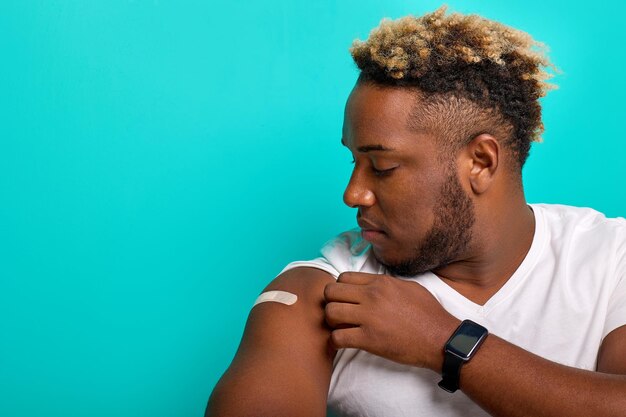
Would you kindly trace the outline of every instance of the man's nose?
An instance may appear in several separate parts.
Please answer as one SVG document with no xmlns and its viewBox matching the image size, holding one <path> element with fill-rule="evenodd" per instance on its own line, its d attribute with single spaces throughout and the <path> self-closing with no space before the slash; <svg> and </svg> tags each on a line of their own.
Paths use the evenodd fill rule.
<svg viewBox="0 0 626 417">
<path fill-rule="evenodd" d="M 346 205 L 352 208 L 361 207 L 367 207 L 372 206 L 375 202 L 375 196 L 372 190 L 364 184 L 358 177 L 356 170 L 355 170 L 352 175 L 343 195 L 343 200 Z"/>
</svg>

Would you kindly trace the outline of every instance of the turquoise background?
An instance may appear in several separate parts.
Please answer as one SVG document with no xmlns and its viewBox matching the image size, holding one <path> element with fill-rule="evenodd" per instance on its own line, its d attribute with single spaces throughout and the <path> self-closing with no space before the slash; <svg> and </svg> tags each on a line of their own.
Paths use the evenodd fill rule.
<svg viewBox="0 0 626 417">
<path fill-rule="evenodd" d="M 343 206 L 341 196 L 351 168 L 349 153 L 339 144 L 344 101 L 357 75 L 347 49 L 354 38 L 364 38 L 381 18 L 435 10 L 441 3 L 433 1 L 132 1 L 35 1 L 3 0 L 0 11 L 0 415 L 8 417 L 37 416 L 202 416 L 208 394 L 236 351 L 250 305 L 262 288 L 291 260 L 311 258 L 325 240 L 355 224 L 353 211 Z M 623 76 L 626 2 L 618 0 L 601 3 L 527 0 L 505 1 L 448 1 L 453 10 L 479 13 L 527 31 L 551 46 L 551 58 L 564 72 L 554 80 L 561 86 L 544 100 L 546 132 L 543 144 L 535 145 L 524 174 L 529 201 L 592 206 L 612 216 L 624 215 L 625 142 L 623 137 L 625 80 Z"/>
</svg>

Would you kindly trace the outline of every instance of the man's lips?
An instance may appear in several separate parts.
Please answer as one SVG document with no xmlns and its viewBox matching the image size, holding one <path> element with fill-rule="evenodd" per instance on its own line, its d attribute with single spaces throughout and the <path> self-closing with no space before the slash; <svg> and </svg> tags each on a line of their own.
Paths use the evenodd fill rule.
<svg viewBox="0 0 626 417">
<path fill-rule="evenodd" d="M 387 236 L 383 229 L 371 222 L 365 219 L 361 218 L 357 218 L 357 222 L 361 230 L 361 234 L 364 239 L 373 243 L 382 239 Z"/>
<path fill-rule="evenodd" d="M 380 241 L 386 237 L 386 235 L 384 232 L 369 230 L 364 230 L 364 228 L 361 232 L 363 239 L 368 241 L 372 243 L 375 243 Z"/>
</svg>

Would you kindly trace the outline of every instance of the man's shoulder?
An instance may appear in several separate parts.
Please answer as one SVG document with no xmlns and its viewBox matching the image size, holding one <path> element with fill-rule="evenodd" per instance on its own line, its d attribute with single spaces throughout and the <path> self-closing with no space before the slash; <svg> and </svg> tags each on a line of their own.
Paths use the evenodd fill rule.
<svg viewBox="0 0 626 417">
<path fill-rule="evenodd" d="M 579 207 L 567 205 L 555 204 L 530 204 L 531 208 L 536 211 L 540 210 L 548 225 L 562 228 L 565 227 L 574 227 L 579 230 L 608 229 L 624 230 L 626 227 L 626 219 L 620 217 L 610 218 L 601 212 L 589 207 Z"/>
<path fill-rule="evenodd" d="M 332 238 L 325 243 L 320 250 L 321 256 L 311 260 L 292 262 L 285 267 L 282 272 L 298 267 L 311 267 L 321 269 L 328 272 L 336 278 L 340 274 L 347 271 L 352 271 L 374 273 L 380 273 L 382 267 L 376 260 L 371 252 L 371 246 L 369 242 L 363 239 L 359 229 L 355 228 L 341 233 Z"/>
<path fill-rule="evenodd" d="M 620 217 L 612 218 L 607 217 L 602 213 L 591 208 L 552 204 L 533 204 L 531 206 L 535 212 L 540 214 L 553 247 L 568 248 L 571 254 L 578 254 L 574 257 L 589 259 L 604 259 L 615 256 L 622 262 L 626 261 L 626 219 Z"/>
</svg>

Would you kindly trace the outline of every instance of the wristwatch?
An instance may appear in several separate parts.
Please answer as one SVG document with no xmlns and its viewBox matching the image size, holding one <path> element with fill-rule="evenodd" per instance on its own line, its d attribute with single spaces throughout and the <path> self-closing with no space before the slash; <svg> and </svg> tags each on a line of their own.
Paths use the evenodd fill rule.
<svg viewBox="0 0 626 417">
<path fill-rule="evenodd" d="M 470 320 L 464 320 L 459 326 L 446 343 L 444 348 L 445 354 L 442 370 L 442 380 L 437 384 L 443 389 L 451 393 L 455 392 L 459 387 L 459 383 L 461 368 L 464 364 L 470 360 L 488 335 L 488 330 L 484 327 Z"/>
</svg>

